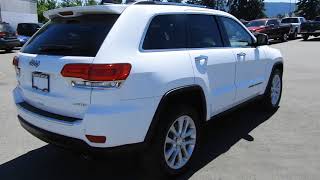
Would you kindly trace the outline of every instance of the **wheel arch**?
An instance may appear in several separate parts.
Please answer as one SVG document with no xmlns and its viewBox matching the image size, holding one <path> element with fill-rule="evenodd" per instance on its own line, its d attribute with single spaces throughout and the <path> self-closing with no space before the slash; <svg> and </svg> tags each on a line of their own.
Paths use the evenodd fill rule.
<svg viewBox="0 0 320 180">
<path fill-rule="evenodd" d="M 173 102 L 179 100 L 183 103 L 195 105 L 199 108 L 201 122 L 203 123 L 206 121 L 207 115 L 207 109 L 206 98 L 203 89 L 198 85 L 190 85 L 188 86 L 184 86 L 172 89 L 166 92 L 162 97 L 159 103 L 152 120 L 146 135 L 145 140 L 146 143 L 150 143 L 155 133 L 156 128 L 159 123 L 160 119 L 160 114 L 165 111 L 168 106 Z M 186 97 L 188 97 L 187 101 Z"/>
</svg>

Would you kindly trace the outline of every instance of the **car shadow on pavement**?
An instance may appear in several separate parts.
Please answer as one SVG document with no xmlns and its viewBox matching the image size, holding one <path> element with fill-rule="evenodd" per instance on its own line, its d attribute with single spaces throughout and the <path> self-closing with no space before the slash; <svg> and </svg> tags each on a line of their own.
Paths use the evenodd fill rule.
<svg viewBox="0 0 320 180">
<path fill-rule="evenodd" d="M 50 145 L 47 145 L 29 152 L 1 165 L 0 166 L 0 180 L 33 180 L 37 179 L 56 180 L 64 180 L 77 179 L 75 180 L 88 179 L 92 180 L 99 179 L 170 179 L 167 177 L 160 177 L 156 170 L 148 169 L 148 165 L 145 165 L 139 161 L 140 157 L 135 154 L 112 157 L 107 157 L 102 160 L 87 160 L 69 152 Z M 253 137 L 249 135 L 251 131 L 270 118 L 274 113 L 267 112 L 258 106 L 256 102 L 247 105 L 233 112 L 210 121 L 207 125 L 203 134 L 204 139 L 202 143 L 203 144 L 201 156 L 196 159 L 197 161 L 190 171 L 175 179 L 188 179 L 195 173 L 219 156 L 227 151 L 240 140 L 244 139 L 248 141 L 254 141 Z"/>
</svg>

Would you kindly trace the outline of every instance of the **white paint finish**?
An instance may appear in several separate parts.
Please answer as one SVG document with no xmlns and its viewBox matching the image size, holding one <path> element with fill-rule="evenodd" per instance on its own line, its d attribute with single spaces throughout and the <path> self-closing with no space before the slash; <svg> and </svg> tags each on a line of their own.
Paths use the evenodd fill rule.
<svg viewBox="0 0 320 180">
<path fill-rule="evenodd" d="M 232 51 L 233 51 L 237 61 L 236 66 L 236 80 L 235 80 L 237 91 L 236 99 L 236 103 L 240 102 L 247 99 L 259 94 L 262 90 L 262 86 L 265 81 L 265 71 L 264 71 L 266 63 L 266 58 L 265 53 L 263 49 L 259 47 L 255 48 L 233 48 Z M 244 53 L 244 56 L 239 55 Z"/>
<path fill-rule="evenodd" d="M 176 88 L 191 85 L 199 85 L 203 89 L 207 104 L 207 119 L 214 115 L 230 108 L 250 97 L 264 92 L 273 64 L 278 61 L 282 61 L 282 57 L 279 51 L 266 46 L 257 48 L 245 48 L 241 49 L 231 48 L 205 49 L 185 49 L 153 51 L 143 51 L 140 47 L 141 41 L 151 18 L 156 15 L 170 13 L 200 13 L 225 16 L 235 19 L 234 17 L 223 12 L 199 8 L 179 6 L 145 5 L 117 5 L 76 8 L 54 10 L 47 13 L 53 15 L 61 11 L 71 10 L 80 13 L 122 13 L 108 34 L 96 56 L 91 58 L 75 57 L 40 56 L 20 53 L 22 70 L 21 85 L 22 92 L 14 94 L 17 100 L 24 99 L 36 107 L 55 113 L 68 116 L 83 118 L 81 125 L 69 130 L 54 123 L 46 121 L 38 117 L 34 119 L 29 115 L 19 110 L 20 115 L 24 116 L 33 124 L 53 132 L 59 133 L 84 140 L 92 146 L 103 147 L 110 147 L 133 143 L 143 142 L 161 98 L 165 93 Z M 122 63 L 130 63 L 132 68 L 129 76 L 120 88 L 100 90 L 81 89 L 71 87 L 70 79 L 61 77 L 60 73 L 64 65 L 68 63 L 93 63 L 99 64 Z M 39 60 L 41 64 L 38 69 L 53 76 L 52 94 L 45 94 L 36 92 L 30 88 L 31 67 L 27 63 L 33 58 Z M 94 135 L 107 135 L 107 142 L 103 144 L 93 144 L 88 142 L 84 136 L 83 132 Z M 244 52 L 247 56 L 239 62 L 235 54 L 240 52 Z M 201 55 L 208 56 L 208 60 L 195 62 L 195 58 Z M 82 103 L 87 105 L 86 107 L 74 106 L 73 103 Z M 262 81 L 261 85 L 248 89 L 249 86 Z"/>
<path fill-rule="evenodd" d="M 207 95 L 207 100 L 208 104 L 207 107 L 212 107 L 209 112 L 210 112 L 210 117 L 224 110 L 229 107 L 234 103 L 236 90 L 235 83 L 235 75 L 236 61 L 233 53 L 231 49 L 219 48 L 210 48 L 208 49 L 189 50 L 190 55 L 194 70 L 196 84 L 199 84 L 203 88 Z M 195 59 L 200 56 L 207 56 L 208 58 L 205 64 L 203 64 Z"/>
</svg>

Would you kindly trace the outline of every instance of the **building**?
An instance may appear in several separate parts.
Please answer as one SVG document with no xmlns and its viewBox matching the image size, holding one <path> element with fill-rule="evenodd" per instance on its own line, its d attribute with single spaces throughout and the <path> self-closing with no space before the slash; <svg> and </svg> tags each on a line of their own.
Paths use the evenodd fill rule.
<svg viewBox="0 0 320 180">
<path fill-rule="evenodd" d="M 37 11 L 37 5 L 36 0 L 0 0 L 0 21 L 10 23 L 11 26 L 16 29 L 18 23 L 29 22 L 33 22 L 37 23 L 38 22 Z"/>
</svg>

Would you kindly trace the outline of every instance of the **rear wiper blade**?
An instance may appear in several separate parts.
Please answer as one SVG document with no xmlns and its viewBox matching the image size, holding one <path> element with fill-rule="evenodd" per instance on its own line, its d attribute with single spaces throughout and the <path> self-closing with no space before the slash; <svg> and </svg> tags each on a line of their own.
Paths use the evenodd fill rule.
<svg viewBox="0 0 320 180">
<path fill-rule="evenodd" d="M 39 51 L 43 52 L 54 51 L 66 51 L 66 50 L 68 51 L 73 49 L 73 46 L 67 45 L 42 45 L 44 46 L 40 46 Z"/>
</svg>

